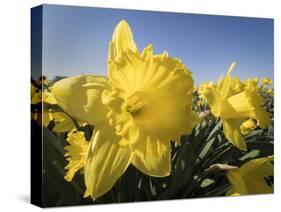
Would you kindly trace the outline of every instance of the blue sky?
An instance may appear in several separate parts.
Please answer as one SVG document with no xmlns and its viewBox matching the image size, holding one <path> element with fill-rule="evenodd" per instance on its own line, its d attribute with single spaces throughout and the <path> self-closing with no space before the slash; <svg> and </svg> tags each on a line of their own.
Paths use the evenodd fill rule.
<svg viewBox="0 0 281 212">
<path fill-rule="evenodd" d="M 232 74 L 244 79 L 251 77 L 273 77 L 273 20 L 269 19 L 200 15 L 190 14 L 111 9 L 83 7 L 44 5 L 43 10 L 43 72 L 49 79 L 57 75 L 62 76 L 68 76 L 88 73 L 106 75 L 107 71 L 106 64 L 108 45 L 115 27 L 118 22 L 124 19 L 129 23 L 134 34 L 134 39 L 140 51 L 147 45 L 151 43 L 154 48 L 154 53 L 160 53 L 166 49 L 170 56 L 180 58 L 192 72 L 196 84 L 211 80 L 216 81 L 221 75 L 226 73 L 228 66 L 236 60 L 236 66 Z"/>
</svg>

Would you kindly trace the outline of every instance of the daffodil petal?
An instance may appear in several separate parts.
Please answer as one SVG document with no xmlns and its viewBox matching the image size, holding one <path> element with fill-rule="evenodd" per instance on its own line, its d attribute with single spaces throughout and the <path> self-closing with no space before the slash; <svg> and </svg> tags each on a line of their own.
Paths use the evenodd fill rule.
<svg viewBox="0 0 281 212">
<path fill-rule="evenodd" d="M 255 111 L 255 117 L 257 121 L 258 126 L 262 127 L 260 128 L 265 128 L 269 126 L 271 122 L 271 114 L 268 112 L 261 109 L 262 110 Z"/>
<path fill-rule="evenodd" d="M 118 23 L 118 24 L 115 28 L 112 38 L 112 40 L 110 43 L 109 48 L 109 52 L 108 59 L 110 60 L 114 60 L 119 57 L 121 52 L 129 49 L 134 52 L 138 52 L 137 47 L 133 39 L 133 35 L 130 27 L 128 23 L 124 20 Z"/>
<path fill-rule="evenodd" d="M 107 82 L 107 78 L 101 76 L 89 75 L 81 75 L 77 76 L 71 77 L 58 81 L 52 88 L 52 92 L 57 100 L 57 104 L 65 111 L 77 120 L 86 122 L 92 125 L 98 125 L 102 123 L 106 120 L 106 107 L 102 104 L 101 99 L 101 95 L 104 89 L 108 88 Z"/>
<path fill-rule="evenodd" d="M 243 121 L 242 121 L 238 119 L 226 119 L 224 120 L 223 121 L 223 130 L 225 135 L 229 142 L 230 142 L 235 146 L 240 149 L 240 150 L 247 151 L 247 149 L 245 141 L 240 129 L 240 127 Z"/>
<path fill-rule="evenodd" d="M 220 116 L 222 101 L 222 100 L 219 93 L 216 90 L 209 87 L 207 87 L 201 91 L 201 96 L 207 101 L 211 108 L 212 114 L 217 117 Z"/>
<path fill-rule="evenodd" d="M 243 176 L 247 185 L 249 194 L 256 194 L 273 193 L 273 187 L 269 185 L 265 179 L 265 177 L 273 176 L 273 170 L 274 172 L 273 163 L 273 156 L 268 156 L 270 157 L 264 157 L 251 160 L 241 166 L 243 167 L 240 168 L 240 172 Z"/>
<path fill-rule="evenodd" d="M 227 193 L 226 195 L 230 196 L 234 196 L 243 195 L 247 194 L 248 192 L 247 186 L 241 174 L 239 169 L 234 169 L 236 170 L 232 170 L 228 171 L 226 175 L 232 187 Z"/>
<path fill-rule="evenodd" d="M 118 143 L 119 137 L 116 136 L 112 130 L 108 128 L 102 128 L 104 130 L 96 129 L 92 138 L 88 151 L 86 163 L 84 171 L 85 184 L 87 189 L 86 194 L 90 194 L 93 199 L 100 197 L 111 189 L 119 178 L 125 171 L 129 165 L 131 161 L 132 157 L 132 152 L 127 148 L 121 147 Z"/>
<path fill-rule="evenodd" d="M 43 98 L 43 103 L 54 104 L 56 104 L 57 103 L 55 98 L 53 94 L 50 92 L 48 92 L 44 91 L 43 93 L 43 97 L 42 100 Z"/>
<path fill-rule="evenodd" d="M 251 160 L 246 163 L 241 167 L 241 172 L 244 174 L 242 175 L 253 176 L 262 177 L 273 176 L 273 166 L 272 162 L 273 160 L 273 156 L 268 156 L 270 157 L 265 157 L 252 160 Z"/>
<path fill-rule="evenodd" d="M 264 178 L 258 177 L 245 177 L 245 181 L 247 185 L 248 189 L 248 194 L 264 194 L 273 193 L 273 187 L 269 185 L 268 184 Z"/>
<path fill-rule="evenodd" d="M 52 122 L 53 118 L 52 113 L 47 111 L 48 112 L 43 112 L 42 115 L 43 116 L 42 119 L 43 119 L 42 122 L 44 127 L 47 127 L 49 124 L 51 120 Z"/>
<path fill-rule="evenodd" d="M 150 137 L 146 136 L 148 137 L 144 140 L 140 141 L 135 147 L 134 145 L 134 150 L 133 150 L 135 154 L 132 161 L 133 165 L 141 171 L 146 174 L 151 176 L 160 177 L 164 177 L 169 175 L 170 174 L 171 166 L 171 153 L 170 142 L 166 143 L 160 141 L 156 139 L 155 140 Z"/>
<path fill-rule="evenodd" d="M 54 112 L 53 114 L 53 118 L 55 122 L 55 125 L 53 129 L 51 129 L 55 132 L 65 132 L 70 131 L 76 128 L 75 124 L 69 116 L 62 112 Z"/>
<path fill-rule="evenodd" d="M 226 77 L 222 80 L 218 89 L 218 90 L 220 94 L 222 99 L 226 99 L 230 94 L 231 78 L 231 76 L 230 75 L 235 65 L 235 63 L 232 63 L 228 70 Z"/>
</svg>

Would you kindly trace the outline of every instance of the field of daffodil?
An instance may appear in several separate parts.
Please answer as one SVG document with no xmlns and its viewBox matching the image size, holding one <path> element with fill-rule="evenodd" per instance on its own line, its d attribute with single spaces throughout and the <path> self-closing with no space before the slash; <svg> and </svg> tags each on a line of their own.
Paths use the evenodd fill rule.
<svg viewBox="0 0 281 212">
<path fill-rule="evenodd" d="M 51 206 L 129 202 L 174 199 L 273 193 L 273 142 L 274 92 L 271 79 L 267 78 L 262 79 L 256 78 L 241 80 L 235 73 L 235 63 L 231 64 L 228 70 L 222 70 L 222 77 L 215 82 L 210 81 L 196 87 L 191 72 L 180 59 L 171 57 L 165 50 L 162 54 L 154 54 L 152 44 L 140 51 L 134 41 L 132 32 L 128 23 L 124 20 L 117 25 L 109 42 L 108 63 L 108 76 L 86 75 L 71 76 L 55 81 L 50 80 L 43 76 L 31 82 L 31 111 L 32 133 L 43 128 L 43 206 Z"/>
</svg>

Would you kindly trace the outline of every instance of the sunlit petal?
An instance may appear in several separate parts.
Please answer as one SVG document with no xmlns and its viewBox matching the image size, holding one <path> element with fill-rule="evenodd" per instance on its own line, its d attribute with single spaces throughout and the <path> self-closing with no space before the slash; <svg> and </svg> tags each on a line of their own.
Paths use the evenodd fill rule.
<svg viewBox="0 0 281 212">
<path fill-rule="evenodd" d="M 87 155 L 86 165 L 84 171 L 84 175 L 87 192 L 94 200 L 104 194 L 112 188 L 115 183 L 119 178 L 125 171 L 129 165 L 131 161 L 132 157 L 132 153 L 128 148 L 124 148 L 119 145 L 118 141 L 120 138 L 116 136 L 112 130 L 113 129 L 107 128 L 103 128 L 103 131 L 98 129 L 95 130 L 94 135 L 91 140 L 89 149 Z"/>
<path fill-rule="evenodd" d="M 246 151 L 247 149 L 245 141 L 243 135 L 241 134 L 240 125 L 242 124 L 242 120 L 230 119 L 225 119 L 227 120 L 223 120 L 223 130 L 225 135 L 229 142 L 230 142 L 235 146 L 241 150 Z"/>
<path fill-rule="evenodd" d="M 107 88 L 107 78 L 99 76 L 91 75 L 81 75 L 67 78 L 59 81 L 53 86 L 52 91 L 56 99 L 59 106 L 69 114 L 76 119 L 86 122 L 93 125 L 98 125 L 106 120 L 106 109 L 101 101 L 101 95 L 103 90 Z"/>
<path fill-rule="evenodd" d="M 144 135 L 144 140 L 143 140 L 137 144 L 133 150 L 135 154 L 133 158 L 133 162 L 134 166 L 135 166 L 144 173 L 149 175 L 151 176 L 162 177 L 167 176 L 170 174 L 171 166 L 171 152 L 170 143 L 165 143 L 160 141 L 155 138 L 146 136 L 146 139 Z"/>
<path fill-rule="evenodd" d="M 112 39 L 109 45 L 108 59 L 111 60 L 113 60 L 119 57 L 122 51 L 125 51 L 129 49 L 134 52 L 138 52 L 136 45 L 133 39 L 133 35 L 130 27 L 126 21 L 125 20 L 121 20 L 123 21 L 119 22 L 117 26 L 116 26 L 113 34 Z"/>
</svg>

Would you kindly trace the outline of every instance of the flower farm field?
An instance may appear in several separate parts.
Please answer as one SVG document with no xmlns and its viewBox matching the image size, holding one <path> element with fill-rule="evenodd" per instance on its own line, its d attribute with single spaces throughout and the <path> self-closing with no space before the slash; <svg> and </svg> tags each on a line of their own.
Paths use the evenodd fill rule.
<svg viewBox="0 0 281 212">
<path fill-rule="evenodd" d="M 86 75 L 73 76 L 54 81 L 42 76 L 38 79 L 32 79 L 31 90 L 32 131 L 43 129 L 43 198 L 44 206 L 55 206 L 146 201 L 176 199 L 273 193 L 274 182 L 273 178 L 274 92 L 271 79 L 267 78 L 262 79 L 256 78 L 241 80 L 235 73 L 235 63 L 230 64 L 229 70 L 222 70 L 223 77 L 214 82 L 207 82 L 195 87 L 191 72 L 180 59 L 168 56 L 167 52 L 157 55 L 153 53 L 153 46 L 149 45 L 140 51 L 134 41 L 132 31 L 128 23 L 124 19 L 115 28 L 109 45 L 108 68 L 108 76 Z"/>
</svg>

